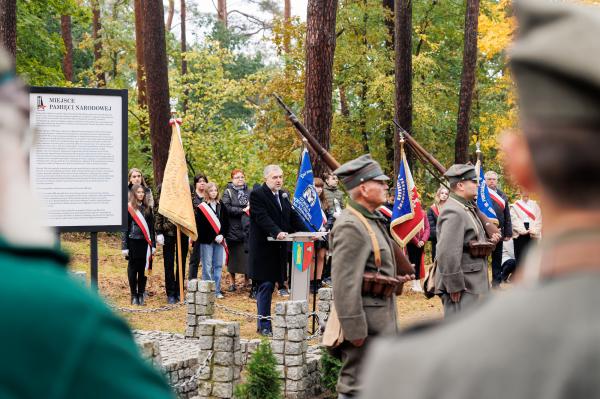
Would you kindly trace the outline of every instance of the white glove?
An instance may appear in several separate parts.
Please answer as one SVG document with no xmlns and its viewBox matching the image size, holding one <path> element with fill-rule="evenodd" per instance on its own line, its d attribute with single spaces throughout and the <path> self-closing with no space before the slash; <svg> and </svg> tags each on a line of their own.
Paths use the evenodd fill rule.
<svg viewBox="0 0 600 399">
<path fill-rule="evenodd" d="M 157 234 L 156 240 L 158 245 L 164 245 L 164 236 L 163 234 L 159 234 L 158 236 Z"/>
<path fill-rule="evenodd" d="M 336 220 L 341 214 L 341 212 L 337 211 L 336 210 L 333 214 L 333 216 Z"/>
<path fill-rule="evenodd" d="M 122 255 L 125 257 L 127 257 L 129 253 L 129 250 L 127 249 L 123 250 L 122 251 Z"/>
<path fill-rule="evenodd" d="M 325 226 L 323 226 L 318 230 L 321 232 L 326 232 L 327 230 Z"/>
<path fill-rule="evenodd" d="M 156 252 L 156 248 L 154 246 L 152 249 L 152 254 L 153 256 Z"/>
<path fill-rule="evenodd" d="M 221 244 L 221 242 L 222 242 L 224 238 L 223 235 L 217 235 L 215 238 L 215 242 L 218 242 L 216 243 Z"/>
</svg>

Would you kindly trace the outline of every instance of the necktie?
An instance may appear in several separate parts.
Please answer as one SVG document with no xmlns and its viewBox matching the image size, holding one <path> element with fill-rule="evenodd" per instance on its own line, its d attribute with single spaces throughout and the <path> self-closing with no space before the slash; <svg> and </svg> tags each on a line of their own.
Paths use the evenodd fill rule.
<svg viewBox="0 0 600 399">
<path fill-rule="evenodd" d="M 275 197 L 280 209 L 282 210 L 282 207 L 280 199 L 278 193 L 273 194 L 275 195 Z"/>
</svg>

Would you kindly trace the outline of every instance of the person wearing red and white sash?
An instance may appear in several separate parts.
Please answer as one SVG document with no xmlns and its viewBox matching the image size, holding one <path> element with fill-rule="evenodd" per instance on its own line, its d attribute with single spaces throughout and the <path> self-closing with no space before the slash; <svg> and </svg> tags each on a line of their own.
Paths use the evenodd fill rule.
<svg viewBox="0 0 600 399">
<path fill-rule="evenodd" d="M 537 203 L 529 198 L 528 192 L 521 191 L 521 199 L 510 206 L 510 211 L 513 228 L 513 233 L 515 257 L 518 267 L 527 247 L 532 241 L 540 238 L 541 234 L 542 218 L 540 209 Z"/>
<path fill-rule="evenodd" d="M 498 174 L 491 170 L 484 173 L 485 180 L 492 201 L 492 205 L 498 221 L 498 226 L 501 230 L 502 240 L 496 246 L 491 256 L 492 264 L 492 288 L 498 288 L 502 280 L 502 251 L 503 241 L 507 241 L 511 239 L 513 234 L 508 197 L 502 191 L 498 186 Z"/>
<path fill-rule="evenodd" d="M 440 186 L 437 191 L 434 198 L 434 203 L 430 207 L 427 212 L 427 218 L 429 223 L 430 229 L 429 240 L 432 244 L 431 251 L 432 262 L 434 261 L 436 256 L 437 234 L 436 225 L 437 227 L 437 220 L 440 213 L 441 209 L 449 197 L 449 189 L 443 186 Z"/>
<path fill-rule="evenodd" d="M 136 305 L 144 305 L 144 294 L 147 279 L 145 275 L 146 270 L 151 271 L 152 267 L 152 256 L 154 253 L 156 244 L 154 226 L 154 220 L 152 208 L 148 204 L 148 199 L 143 186 L 135 184 L 130 190 L 128 208 L 128 218 L 127 229 L 122 236 L 122 252 L 128 261 L 128 267 L 127 271 L 131 294 L 131 304 Z"/>
<path fill-rule="evenodd" d="M 195 213 L 198 232 L 198 242 L 201 250 L 202 266 L 202 280 L 210 280 L 215 281 L 216 290 L 216 297 L 220 299 L 224 296 L 221 291 L 221 282 L 222 270 L 224 262 L 224 253 L 227 257 L 228 250 L 225 238 L 229 230 L 229 219 L 227 210 L 220 199 L 218 189 L 216 184 L 211 182 L 206 185 L 204 201 L 197 206 Z"/>
</svg>

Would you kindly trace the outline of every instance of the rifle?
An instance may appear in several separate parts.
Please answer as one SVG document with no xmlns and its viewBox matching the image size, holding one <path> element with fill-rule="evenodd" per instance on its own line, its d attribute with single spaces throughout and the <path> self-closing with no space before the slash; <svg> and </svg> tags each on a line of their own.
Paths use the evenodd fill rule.
<svg viewBox="0 0 600 399">
<path fill-rule="evenodd" d="M 417 157 L 425 164 L 428 162 L 443 176 L 446 170 L 443 165 L 422 147 L 406 130 L 402 128 L 396 120 L 393 120 L 393 122 L 399 130 L 399 133 L 403 135 L 411 149 L 416 153 Z M 484 214 L 477 208 L 476 214 L 482 223 L 488 237 L 489 239 L 495 234 L 500 234 L 499 228 Z M 440 183 L 448 188 L 445 183 L 425 166 L 429 173 L 440 182 Z"/>
<path fill-rule="evenodd" d="M 285 111 L 289 119 L 299 133 L 304 142 L 322 159 L 329 168 L 333 171 L 341 166 L 339 162 L 325 149 L 319 143 L 308 131 L 304 125 L 300 122 L 296 116 L 277 94 L 273 94 L 277 101 Z M 415 274 L 414 266 L 412 265 L 404 254 L 401 247 L 392 238 L 392 244 L 396 266 L 396 274 L 402 276 Z"/>
</svg>

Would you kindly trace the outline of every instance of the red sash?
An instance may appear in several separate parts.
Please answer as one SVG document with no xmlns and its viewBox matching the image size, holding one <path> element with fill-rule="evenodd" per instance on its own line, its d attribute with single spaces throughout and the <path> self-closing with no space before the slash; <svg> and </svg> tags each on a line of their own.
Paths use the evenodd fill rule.
<svg viewBox="0 0 600 399">
<path fill-rule="evenodd" d="M 388 218 L 388 219 L 392 217 L 392 211 L 388 208 L 385 206 L 383 205 L 376 209 L 386 217 Z"/>
<path fill-rule="evenodd" d="M 132 218 L 136 223 L 142 232 L 147 243 L 148 247 L 146 257 L 146 261 L 145 270 L 148 270 L 148 273 L 151 274 L 152 268 L 152 242 L 150 238 L 150 234 L 148 226 L 146 221 L 143 215 L 139 210 L 135 211 L 128 203 L 128 211 Z"/>
<path fill-rule="evenodd" d="M 217 235 L 220 235 L 221 228 L 221 224 L 217 216 L 210 206 L 206 202 L 202 202 L 198 207 L 209 223 Z M 224 238 L 223 241 L 219 244 L 223 246 L 225 253 L 225 264 L 228 264 L 229 254 L 229 249 Z"/>
<path fill-rule="evenodd" d="M 433 212 L 436 216 L 437 217 L 439 217 L 439 214 L 440 212 L 437 206 L 437 204 L 436 206 L 435 204 L 431 206 L 431 208 Z"/>
<path fill-rule="evenodd" d="M 515 205 L 533 221 L 537 220 L 534 214 L 528 206 L 520 200 L 516 201 Z"/>
<path fill-rule="evenodd" d="M 489 193 L 492 200 L 499 206 L 501 210 L 504 210 L 505 208 L 505 202 L 504 200 L 495 190 L 488 188 Z"/>
</svg>

